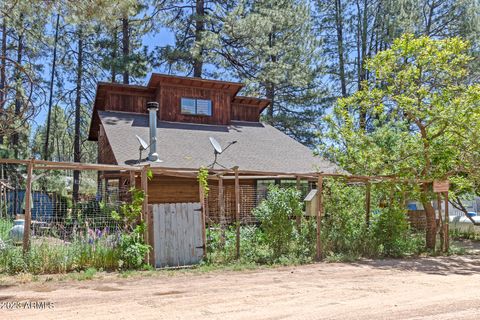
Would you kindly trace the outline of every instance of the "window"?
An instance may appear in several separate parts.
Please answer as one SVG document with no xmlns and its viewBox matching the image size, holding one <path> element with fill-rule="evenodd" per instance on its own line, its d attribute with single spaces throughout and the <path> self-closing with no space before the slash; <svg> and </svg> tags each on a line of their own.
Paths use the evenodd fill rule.
<svg viewBox="0 0 480 320">
<path fill-rule="evenodd" d="M 211 116 L 212 114 L 212 102 L 211 100 L 199 99 L 185 98 L 181 98 L 181 113 L 183 114 L 194 115 L 202 115 Z"/>
</svg>

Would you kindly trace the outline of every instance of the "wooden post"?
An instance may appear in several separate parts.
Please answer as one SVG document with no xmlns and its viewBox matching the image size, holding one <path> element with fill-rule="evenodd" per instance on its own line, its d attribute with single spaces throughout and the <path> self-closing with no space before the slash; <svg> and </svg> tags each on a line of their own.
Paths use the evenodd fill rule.
<svg viewBox="0 0 480 320">
<path fill-rule="evenodd" d="M 203 253 L 203 257 L 206 258 L 207 256 L 207 246 L 206 227 L 206 209 L 205 202 L 206 204 L 205 197 L 205 193 L 203 188 L 201 184 L 199 182 L 199 197 L 201 208 L 201 213 L 202 233 Z"/>
<path fill-rule="evenodd" d="M 296 223 L 297 229 L 300 233 L 301 227 L 301 221 L 302 217 L 301 216 L 297 216 L 296 219 Z M 296 176 L 296 189 L 299 191 L 301 191 L 301 178 L 298 176 Z"/>
<path fill-rule="evenodd" d="M 25 197 L 25 212 L 24 223 L 23 246 L 23 251 L 24 253 L 28 252 L 30 245 L 30 241 L 31 219 L 31 206 L 32 184 L 32 180 L 34 161 L 35 160 L 31 159 L 27 166 L 27 175 Z"/>
<path fill-rule="evenodd" d="M 153 207 L 150 203 L 150 205 L 148 205 L 147 222 L 147 228 L 149 244 L 151 246 L 151 250 L 148 257 L 149 259 L 149 264 L 154 267 L 156 266 L 155 257 L 155 250 L 154 231 L 155 233 L 154 226 Z"/>
<path fill-rule="evenodd" d="M 218 202 L 220 217 L 220 226 L 221 230 L 220 241 L 220 245 L 223 247 L 225 243 L 225 205 L 224 196 L 223 177 L 219 175 L 218 188 Z"/>
<path fill-rule="evenodd" d="M 321 230 L 321 219 L 323 215 L 323 177 L 320 173 L 318 176 L 317 185 L 317 214 L 316 219 L 317 217 L 316 226 L 317 224 L 316 237 L 316 259 L 317 261 L 321 261 L 323 257 L 322 247 Z"/>
<path fill-rule="evenodd" d="M 149 225 L 147 224 L 152 224 L 147 221 L 148 209 L 148 171 L 150 166 L 149 165 L 145 165 L 142 169 L 141 174 L 141 188 L 144 194 L 144 198 L 142 208 L 141 221 L 145 223 L 144 238 L 144 243 L 147 244 L 149 243 L 148 234 Z M 145 258 L 145 263 L 148 263 L 150 259 L 150 253 L 151 255 L 150 249 L 149 251 Z"/>
<path fill-rule="evenodd" d="M 240 214 L 241 210 L 240 205 L 240 186 L 239 179 L 238 166 L 234 167 L 235 179 L 235 204 L 236 212 L 235 210 L 236 216 L 236 259 L 239 259 L 240 255 Z"/>
<path fill-rule="evenodd" d="M 441 193 L 437 193 L 437 205 L 439 221 L 440 245 L 441 251 L 443 251 L 445 247 L 445 237 L 444 230 L 445 232 L 443 220 L 442 209 Z"/>
<path fill-rule="evenodd" d="M 136 178 L 135 171 L 130 171 L 129 173 L 129 177 L 130 183 L 129 185 L 130 189 L 136 187 Z"/>
<path fill-rule="evenodd" d="M 372 183 L 368 182 L 366 184 L 366 200 L 365 198 L 366 214 L 365 219 L 367 228 L 370 227 L 370 223 L 371 207 L 371 184 Z"/>
<path fill-rule="evenodd" d="M 444 224 L 445 232 L 444 230 L 445 238 L 445 251 L 448 252 L 449 250 L 449 202 L 449 196 L 448 192 L 449 191 L 445 192 L 445 220 Z"/>
</svg>

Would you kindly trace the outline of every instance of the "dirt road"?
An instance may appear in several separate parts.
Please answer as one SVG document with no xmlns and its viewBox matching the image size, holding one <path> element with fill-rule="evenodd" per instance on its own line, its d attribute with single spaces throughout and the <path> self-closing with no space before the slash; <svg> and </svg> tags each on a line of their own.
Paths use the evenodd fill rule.
<svg viewBox="0 0 480 320">
<path fill-rule="evenodd" d="M 185 273 L 170 275 L 158 273 L 150 277 L 124 279 L 110 276 L 103 280 L 33 283 L 17 286 L 0 286 L 0 303 L 16 301 L 43 301 L 54 303 L 43 310 L 25 309 L 0 309 L 0 319 L 197 319 L 390 319 L 480 319 L 480 256 L 464 256 L 406 260 L 387 260 L 345 264 L 321 264 L 273 269 L 235 272 Z"/>
</svg>

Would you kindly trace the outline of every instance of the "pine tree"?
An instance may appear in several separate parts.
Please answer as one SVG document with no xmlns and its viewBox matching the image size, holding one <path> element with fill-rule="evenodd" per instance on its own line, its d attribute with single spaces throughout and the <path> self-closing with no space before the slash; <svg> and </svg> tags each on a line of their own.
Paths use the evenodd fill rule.
<svg viewBox="0 0 480 320">
<path fill-rule="evenodd" d="M 232 11 L 226 15 L 222 31 L 218 39 L 217 49 L 223 58 L 223 66 L 232 72 L 234 76 L 247 84 L 246 94 L 263 96 L 271 100 L 271 104 L 266 111 L 265 120 L 300 141 L 312 146 L 315 138 L 315 126 L 323 110 L 322 103 L 323 92 L 318 77 L 322 67 L 322 63 L 319 53 L 319 45 L 312 33 L 312 18 L 309 5 L 306 1 L 298 1 L 290 0 L 274 1 L 266 0 L 258 1 L 242 0 Z"/>
</svg>

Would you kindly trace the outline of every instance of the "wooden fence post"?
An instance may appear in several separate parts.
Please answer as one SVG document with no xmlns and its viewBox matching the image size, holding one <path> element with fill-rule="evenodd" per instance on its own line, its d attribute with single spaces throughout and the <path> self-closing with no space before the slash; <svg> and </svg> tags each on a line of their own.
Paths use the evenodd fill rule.
<svg viewBox="0 0 480 320">
<path fill-rule="evenodd" d="M 150 165 L 146 165 L 142 167 L 141 176 L 141 187 L 144 194 L 144 198 L 142 207 L 141 222 L 142 220 L 145 224 L 144 237 L 144 242 L 145 244 L 149 244 L 148 234 L 149 224 L 150 224 L 147 218 L 148 212 L 148 172 Z M 149 263 L 151 253 L 150 250 L 149 250 L 145 258 L 145 263 Z"/>
<path fill-rule="evenodd" d="M 205 202 L 206 204 L 205 197 L 205 192 L 200 182 L 199 185 L 199 197 L 201 208 L 201 213 L 202 233 L 203 253 L 203 257 L 206 258 L 207 256 L 207 247 L 206 226 L 206 209 Z"/>
<path fill-rule="evenodd" d="M 365 202 L 366 208 L 366 217 L 365 215 L 366 226 L 369 227 L 370 225 L 371 206 L 371 184 L 372 183 L 368 182 L 366 184 L 366 204 Z"/>
<path fill-rule="evenodd" d="M 301 227 L 301 221 L 302 217 L 301 216 L 297 216 L 296 219 L 296 223 L 297 229 L 300 233 Z M 301 178 L 298 176 L 296 176 L 296 189 L 299 191 L 301 191 Z"/>
<path fill-rule="evenodd" d="M 236 259 L 239 259 L 240 255 L 240 210 L 241 212 L 240 203 L 240 186 L 239 179 L 238 166 L 234 167 L 235 179 L 235 204 L 236 212 L 235 210 L 236 216 Z"/>
<path fill-rule="evenodd" d="M 317 217 L 316 226 L 317 224 L 316 237 L 316 259 L 317 261 L 321 261 L 323 257 L 322 243 L 321 234 L 321 219 L 323 215 L 323 177 L 320 173 L 318 176 L 317 185 L 317 214 L 316 219 Z"/>
<path fill-rule="evenodd" d="M 445 252 L 448 252 L 449 250 L 449 202 L 449 196 L 448 192 L 449 191 L 445 192 L 445 220 L 444 224 L 445 232 L 444 230 L 445 238 Z"/>
<path fill-rule="evenodd" d="M 443 219 L 442 208 L 441 193 L 437 193 L 437 205 L 439 221 L 440 244 L 441 251 L 443 251 L 445 247 L 445 243 L 444 224 Z"/>
<path fill-rule="evenodd" d="M 131 189 L 136 187 L 136 176 L 135 171 L 130 171 L 129 174 L 129 181 L 130 179 L 129 188 Z"/>
<path fill-rule="evenodd" d="M 225 215 L 225 203 L 224 194 L 223 177 L 219 175 L 218 188 L 218 198 L 219 204 L 218 202 L 219 207 L 220 219 L 220 229 L 221 227 L 220 244 L 222 248 L 225 244 L 225 226 L 226 222 Z"/>
<path fill-rule="evenodd" d="M 32 192 L 32 180 L 34 161 L 35 160 L 31 159 L 27 166 L 27 172 L 26 189 L 24 197 L 25 197 L 25 212 L 24 223 L 23 246 L 23 252 L 25 253 L 29 250 L 30 244 L 31 217 L 31 206 L 32 198 L 31 200 Z"/>
</svg>

